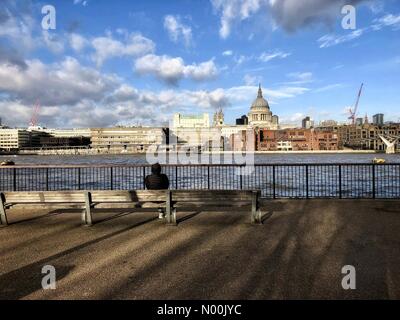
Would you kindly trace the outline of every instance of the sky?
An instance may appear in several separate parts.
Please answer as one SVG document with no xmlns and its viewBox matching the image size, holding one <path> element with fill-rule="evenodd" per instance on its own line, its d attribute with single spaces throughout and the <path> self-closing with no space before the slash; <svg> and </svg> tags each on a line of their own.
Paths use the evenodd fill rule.
<svg viewBox="0 0 400 320">
<path fill-rule="evenodd" d="M 396 0 L 158 0 L 139 1 L 117 0 L 64 0 L 60 1 L 0 0 L 0 116 L 6 125 L 22 127 L 28 126 L 36 103 L 40 103 L 39 124 L 46 127 L 69 128 L 127 125 L 166 126 L 175 112 L 190 114 L 208 112 L 211 117 L 217 108 L 223 108 L 226 123 L 234 124 L 236 118 L 248 113 L 260 83 L 273 113 L 280 117 L 280 123 L 299 125 L 304 116 L 311 116 L 316 122 L 331 119 L 343 122 L 348 121 L 348 108 L 354 105 L 360 85 L 364 82 L 364 90 L 360 99 L 358 117 L 384 112 L 385 120 L 400 121 L 400 2 Z M 344 29 L 342 23 L 347 15 L 341 11 L 346 4 L 355 7 L 355 24 L 353 29 Z M 55 9 L 55 29 L 43 28 L 42 20 L 48 21 L 47 11 L 41 11 L 48 4 Z"/>
</svg>

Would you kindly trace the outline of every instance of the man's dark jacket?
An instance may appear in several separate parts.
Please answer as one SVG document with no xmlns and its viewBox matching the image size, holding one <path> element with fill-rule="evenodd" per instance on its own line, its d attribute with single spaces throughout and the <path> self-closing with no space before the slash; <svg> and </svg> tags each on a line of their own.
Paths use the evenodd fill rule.
<svg viewBox="0 0 400 320">
<path fill-rule="evenodd" d="M 161 190 L 168 189 L 169 187 L 169 180 L 166 174 L 161 174 L 161 166 L 153 165 L 152 168 L 152 174 L 145 177 L 145 185 L 148 190 Z"/>
</svg>

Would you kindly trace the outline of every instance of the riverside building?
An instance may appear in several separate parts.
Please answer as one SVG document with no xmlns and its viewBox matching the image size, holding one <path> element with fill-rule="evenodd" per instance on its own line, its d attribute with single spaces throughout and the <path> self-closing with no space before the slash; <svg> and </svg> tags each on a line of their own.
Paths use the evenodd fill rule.
<svg viewBox="0 0 400 320">
<path fill-rule="evenodd" d="M 8 151 L 17 151 L 25 147 L 34 147 L 39 145 L 39 137 L 32 132 L 25 129 L 0 128 L 0 149 Z"/>
<path fill-rule="evenodd" d="M 112 128 L 95 128 L 91 129 L 91 148 L 96 150 L 94 151 L 98 153 L 109 153 L 113 154 L 124 153 L 143 153 L 147 151 L 149 147 L 155 145 L 159 146 L 168 144 L 168 131 L 166 128 L 146 127 L 114 127 Z"/>
</svg>

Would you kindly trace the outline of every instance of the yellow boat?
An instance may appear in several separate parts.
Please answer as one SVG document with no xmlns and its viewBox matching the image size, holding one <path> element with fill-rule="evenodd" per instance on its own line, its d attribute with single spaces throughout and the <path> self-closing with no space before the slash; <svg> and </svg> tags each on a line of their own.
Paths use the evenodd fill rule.
<svg viewBox="0 0 400 320">
<path fill-rule="evenodd" d="M 382 164 L 386 163 L 386 160 L 382 158 L 374 158 L 373 161 L 374 164 Z"/>
<path fill-rule="evenodd" d="M 10 160 L 6 160 L 2 162 L 1 161 L 0 166 L 10 166 L 15 165 L 15 162 Z"/>
</svg>

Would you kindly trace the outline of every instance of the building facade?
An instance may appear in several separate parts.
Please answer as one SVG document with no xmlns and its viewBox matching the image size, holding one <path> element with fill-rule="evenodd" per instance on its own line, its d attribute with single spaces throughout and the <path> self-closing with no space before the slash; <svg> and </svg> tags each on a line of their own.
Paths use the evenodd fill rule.
<svg viewBox="0 0 400 320">
<path fill-rule="evenodd" d="M 383 126 L 384 124 L 384 114 L 376 114 L 374 115 L 373 116 L 373 124 L 377 126 Z"/>
<path fill-rule="evenodd" d="M 183 115 L 179 113 L 175 113 L 177 114 L 174 114 L 173 123 L 173 128 L 206 128 L 210 127 L 209 113 L 204 113 L 200 115 Z"/>
<path fill-rule="evenodd" d="M 340 143 L 338 134 L 336 130 L 331 130 L 326 128 L 322 129 L 318 129 L 310 128 L 312 129 L 295 128 L 293 129 L 269 130 L 265 129 L 259 131 L 257 137 L 257 150 L 262 151 L 311 151 L 332 150 L 336 150 L 340 149 Z"/>
<path fill-rule="evenodd" d="M 382 126 L 366 123 L 368 124 L 364 124 L 360 126 L 356 125 L 349 125 L 339 126 L 338 129 L 339 135 L 344 147 L 356 150 L 365 150 L 386 151 L 386 145 L 379 136 L 381 135 L 385 136 L 396 137 L 400 137 L 400 124 L 387 124 Z M 400 151 L 400 142 L 398 142 L 396 149 Z"/>
<path fill-rule="evenodd" d="M 0 131 L 0 149 L 8 151 L 17 151 L 25 147 L 34 147 L 39 146 L 39 137 L 33 133 L 27 130 L 23 129 L 18 129 L 2 128 Z"/>
<path fill-rule="evenodd" d="M 308 116 L 306 117 L 302 120 L 302 128 L 306 129 L 310 129 L 310 128 L 314 127 L 314 121 Z"/>
<path fill-rule="evenodd" d="M 112 128 L 95 128 L 91 129 L 91 148 L 96 150 L 100 153 L 142 153 L 147 151 L 150 146 L 155 145 L 159 146 L 167 144 L 167 130 L 163 128 L 137 127 L 114 127 Z"/>
</svg>

